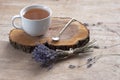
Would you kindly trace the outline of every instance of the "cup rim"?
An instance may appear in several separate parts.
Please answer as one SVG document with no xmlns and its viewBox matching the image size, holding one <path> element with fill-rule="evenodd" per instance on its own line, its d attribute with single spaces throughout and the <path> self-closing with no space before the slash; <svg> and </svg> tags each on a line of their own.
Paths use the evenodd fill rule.
<svg viewBox="0 0 120 80">
<path fill-rule="evenodd" d="M 41 4 L 32 4 L 34 5 L 25 6 L 25 7 L 21 9 L 20 14 L 20 16 L 24 18 L 25 19 L 33 21 L 39 21 L 44 20 L 52 16 L 52 12 L 51 8 L 45 5 Z M 47 17 L 40 19 L 33 19 L 35 20 L 26 18 L 22 15 L 24 15 L 26 11 L 24 10 L 28 10 L 33 8 L 31 7 L 36 8 L 38 8 L 46 10 L 49 14 Z"/>
</svg>

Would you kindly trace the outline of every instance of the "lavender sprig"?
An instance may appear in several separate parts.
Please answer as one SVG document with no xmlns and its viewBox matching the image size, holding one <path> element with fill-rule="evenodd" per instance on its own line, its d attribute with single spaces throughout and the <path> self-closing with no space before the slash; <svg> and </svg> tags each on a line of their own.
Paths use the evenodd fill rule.
<svg viewBox="0 0 120 80">
<path fill-rule="evenodd" d="M 92 45 L 94 41 L 87 43 L 85 46 L 73 49 L 71 47 L 70 50 L 65 51 L 67 50 L 57 50 L 59 49 L 55 50 L 57 51 L 50 49 L 44 45 L 42 44 L 38 44 L 35 48 L 32 53 L 32 56 L 35 61 L 40 63 L 42 65 L 40 66 L 47 67 L 48 67 L 55 63 L 57 60 L 65 59 L 71 57 L 75 55 L 78 55 L 82 53 L 89 52 L 92 47 L 93 49 Z"/>
<path fill-rule="evenodd" d="M 57 54 L 56 51 L 50 49 L 44 45 L 43 44 L 39 44 L 38 46 L 37 44 L 37 48 L 36 46 L 32 53 L 33 59 L 37 62 L 41 63 L 41 66 L 46 67 L 50 66 L 55 62 L 57 58 Z"/>
</svg>

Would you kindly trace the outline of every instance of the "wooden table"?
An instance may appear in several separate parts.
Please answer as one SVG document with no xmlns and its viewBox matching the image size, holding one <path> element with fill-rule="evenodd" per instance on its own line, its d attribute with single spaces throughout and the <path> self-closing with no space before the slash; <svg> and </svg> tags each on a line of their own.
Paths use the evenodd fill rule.
<svg viewBox="0 0 120 80">
<path fill-rule="evenodd" d="M 1 18 L 0 25 L 0 80 L 52 80 L 95 80 L 93 79 L 100 80 L 120 80 L 120 57 L 118 56 L 108 56 L 101 58 L 90 68 L 86 68 L 86 66 L 80 67 L 79 66 L 85 63 L 88 58 L 94 56 L 102 54 L 120 54 L 120 5 L 120 1 L 118 0 L 82 0 L 34 0 L 0 0 L 0 20 Z M 51 7 L 53 11 L 53 17 L 73 17 L 82 22 L 83 23 L 87 23 L 90 25 L 86 27 L 90 28 L 90 32 L 91 40 L 96 39 L 97 41 L 95 45 L 99 46 L 99 49 L 94 49 L 93 53 L 88 53 L 91 55 L 82 55 L 79 57 L 66 60 L 56 64 L 54 66 L 51 70 L 41 69 L 39 65 L 31 58 L 31 54 L 27 54 L 21 51 L 14 49 L 9 43 L 8 35 L 10 30 L 14 28 L 11 25 L 11 19 L 13 15 L 19 14 L 19 11 L 25 6 L 30 5 L 33 4 L 43 4 L 47 5 Z M 72 69 L 68 66 L 72 65 L 76 67 Z"/>
</svg>

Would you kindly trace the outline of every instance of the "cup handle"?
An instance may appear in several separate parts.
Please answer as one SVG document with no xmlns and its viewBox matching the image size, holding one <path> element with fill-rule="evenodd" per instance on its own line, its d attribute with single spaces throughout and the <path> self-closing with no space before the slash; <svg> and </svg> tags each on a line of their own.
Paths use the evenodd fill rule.
<svg viewBox="0 0 120 80">
<path fill-rule="evenodd" d="M 18 17 L 20 20 L 21 16 L 20 15 L 16 15 L 12 17 L 12 26 L 19 29 L 22 29 L 22 27 L 21 27 L 17 25 L 16 25 L 15 21 Z"/>
</svg>

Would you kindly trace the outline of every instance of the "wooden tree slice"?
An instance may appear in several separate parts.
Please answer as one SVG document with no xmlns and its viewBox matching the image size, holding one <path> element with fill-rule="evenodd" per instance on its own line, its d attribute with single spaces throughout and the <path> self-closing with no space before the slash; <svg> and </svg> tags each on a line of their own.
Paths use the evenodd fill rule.
<svg viewBox="0 0 120 80">
<path fill-rule="evenodd" d="M 71 24 L 63 33 L 60 37 L 60 41 L 56 42 L 52 41 L 52 37 L 57 35 L 58 33 L 59 35 L 59 32 L 64 26 L 71 18 L 65 17 L 56 17 L 52 18 L 52 23 L 48 30 L 46 34 L 42 36 L 36 37 L 31 36 L 27 34 L 22 30 L 18 29 L 14 29 L 10 31 L 9 38 L 9 40 L 12 46 L 18 49 L 20 49 L 26 52 L 31 52 L 37 44 L 41 43 L 46 45 L 47 46 L 52 49 L 57 49 L 68 50 L 70 48 L 74 48 L 83 46 L 87 43 L 89 42 L 89 31 L 84 25 L 79 22 L 76 21 L 76 22 L 71 23 Z"/>
</svg>

